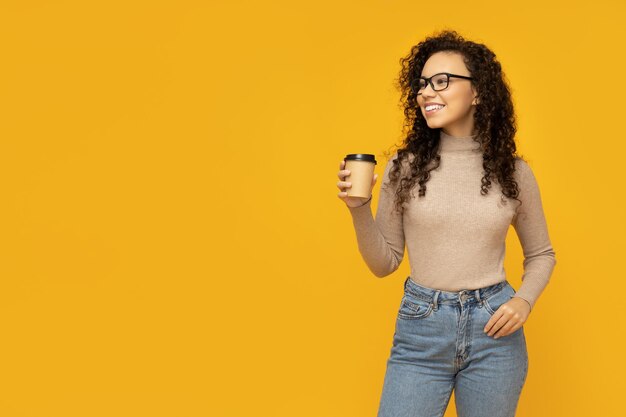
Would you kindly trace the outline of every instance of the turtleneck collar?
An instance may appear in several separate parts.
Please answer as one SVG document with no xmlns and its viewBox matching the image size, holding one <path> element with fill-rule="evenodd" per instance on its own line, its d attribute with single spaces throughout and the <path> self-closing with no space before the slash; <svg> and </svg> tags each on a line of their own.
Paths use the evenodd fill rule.
<svg viewBox="0 0 626 417">
<path fill-rule="evenodd" d="M 476 135 L 464 136 L 460 137 L 448 135 L 440 128 L 440 152 L 452 152 L 457 154 L 462 153 L 470 154 L 477 153 L 483 154 L 480 148 L 480 143 L 473 141 Z"/>
</svg>

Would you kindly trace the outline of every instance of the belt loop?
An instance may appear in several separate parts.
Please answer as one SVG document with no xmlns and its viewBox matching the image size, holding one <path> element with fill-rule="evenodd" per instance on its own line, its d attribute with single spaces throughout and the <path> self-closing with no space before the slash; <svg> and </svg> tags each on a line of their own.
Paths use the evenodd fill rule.
<svg viewBox="0 0 626 417">
<path fill-rule="evenodd" d="M 437 311 L 438 307 L 438 297 L 440 293 L 440 290 L 436 290 L 434 295 L 433 298 L 433 310 Z"/>
<path fill-rule="evenodd" d="M 407 285 L 410 278 L 410 276 L 409 276 L 405 279 L 404 285 L 404 289 L 406 292 Z"/>
</svg>

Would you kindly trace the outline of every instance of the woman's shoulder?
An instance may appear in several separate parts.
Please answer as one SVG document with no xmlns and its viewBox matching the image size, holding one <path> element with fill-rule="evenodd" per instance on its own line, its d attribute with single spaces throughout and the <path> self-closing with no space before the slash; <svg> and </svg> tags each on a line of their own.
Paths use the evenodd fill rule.
<svg viewBox="0 0 626 417">
<path fill-rule="evenodd" d="M 407 166 L 413 162 L 415 158 L 415 156 L 412 152 L 404 150 L 397 150 L 389 157 L 388 158 L 388 163 L 390 164 L 394 164 L 394 162 L 392 161 L 398 160 L 403 166 Z"/>
<path fill-rule="evenodd" d="M 515 156 L 515 168 L 514 177 L 516 181 L 526 182 L 530 180 L 534 180 L 534 175 L 531 167 L 529 163 L 520 156 Z"/>
<path fill-rule="evenodd" d="M 529 162 L 519 157 L 516 156 L 514 178 L 518 185 L 520 192 L 520 198 L 523 199 L 532 198 L 531 196 L 539 193 L 539 185 L 537 179 Z"/>
<path fill-rule="evenodd" d="M 386 175 L 388 176 L 390 171 L 395 165 L 399 165 L 399 170 L 394 170 L 402 177 L 407 176 L 411 172 L 410 165 L 415 157 L 412 153 L 408 152 L 403 152 L 395 151 L 391 156 L 387 157 L 384 170 Z"/>
</svg>

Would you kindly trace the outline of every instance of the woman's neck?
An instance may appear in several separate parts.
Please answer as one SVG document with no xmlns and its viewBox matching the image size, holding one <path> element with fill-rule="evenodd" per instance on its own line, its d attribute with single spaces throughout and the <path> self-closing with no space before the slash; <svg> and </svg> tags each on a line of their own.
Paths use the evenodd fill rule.
<svg viewBox="0 0 626 417">
<path fill-rule="evenodd" d="M 474 140 L 477 135 L 459 136 L 453 136 L 446 133 L 441 128 L 440 133 L 440 151 L 445 152 L 466 153 L 470 154 L 475 153 L 480 153 L 481 144 Z"/>
</svg>

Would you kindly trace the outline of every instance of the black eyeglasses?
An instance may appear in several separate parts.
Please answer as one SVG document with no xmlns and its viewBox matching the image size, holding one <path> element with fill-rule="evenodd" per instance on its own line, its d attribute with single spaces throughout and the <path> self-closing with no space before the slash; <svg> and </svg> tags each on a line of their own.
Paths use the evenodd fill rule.
<svg viewBox="0 0 626 417">
<path fill-rule="evenodd" d="M 449 78 L 453 77 L 465 79 L 472 80 L 474 79 L 471 77 L 446 73 L 438 73 L 428 78 L 422 77 L 417 79 L 412 82 L 412 87 L 414 91 L 417 91 L 418 96 L 426 87 L 427 83 L 429 83 L 434 91 L 439 91 L 444 90 L 448 87 L 449 83 Z"/>
</svg>

